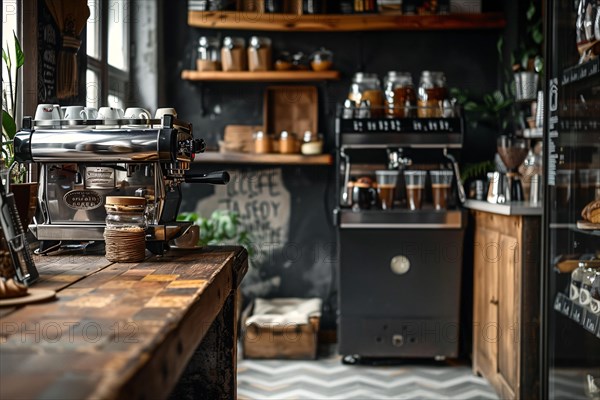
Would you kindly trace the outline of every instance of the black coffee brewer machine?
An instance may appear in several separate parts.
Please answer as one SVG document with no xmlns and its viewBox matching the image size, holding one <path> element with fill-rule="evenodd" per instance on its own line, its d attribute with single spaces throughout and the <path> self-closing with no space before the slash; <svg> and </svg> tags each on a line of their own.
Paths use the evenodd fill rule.
<svg viewBox="0 0 600 400">
<path fill-rule="evenodd" d="M 334 213 L 339 245 L 339 300 L 338 333 L 339 352 L 347 363 L 373 358 L 422 357 L 440 359 L 457 356 L 463 240 L 467 213 L 459 208 L 465 197 L 456 160 L 462 147 L 463 121 L 459 115 L 449 118 L 347 118 L 341 109 L 336 124 L 336 153 L 338 200 Z M 435 209 L 431 180 L 433 171 L 450 174 L 452 185 L 448 201 L 443 209 Z M 387 194 L 382 189 L 382 171 L 395 171 L 397 176 L 392 206 L 382 210 L 382 200 Z M 365 193 L 370 184 L 371 193 L 377 192 L 379 199 L 368 204 L 358 193 Z"/>
</svg>

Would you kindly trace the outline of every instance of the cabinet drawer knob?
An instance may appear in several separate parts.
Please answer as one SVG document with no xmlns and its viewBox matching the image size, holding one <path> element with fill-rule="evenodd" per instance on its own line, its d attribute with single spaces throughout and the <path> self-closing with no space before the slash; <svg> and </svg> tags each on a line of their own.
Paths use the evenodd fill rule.
<svg viewBox="0 0 600 400">
<path fill-rule="evenodd" d="M 499 304 L 499 300 L 492 298 L 490 301 L 490 303 L 494 305 L 498 305 Z"/>
</svg>

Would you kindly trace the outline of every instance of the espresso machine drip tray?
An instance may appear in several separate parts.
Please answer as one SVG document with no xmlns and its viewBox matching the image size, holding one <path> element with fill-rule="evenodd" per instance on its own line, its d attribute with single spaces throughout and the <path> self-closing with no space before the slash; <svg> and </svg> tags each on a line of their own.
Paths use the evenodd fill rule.
<svg viewBox="0 0 600 400">
<path fill-rule="evenodd" d="M 76 224 L 54 224 L 50 225 L 40 224 L 30 224 L 29 228 L 38 240 L 62 240 L 73 241 L 75 237 L 79 240 L 84 241 L 100 241 L 104 240 L 104 225 L 96 224 L 86 224 L 78 223 Z M 167 242 L 180 236 L 185 230 L 190 223 L 173 221 L 166 225 L 149 225 L 146 232 L 146 240 L 151 241 L 156 241 Z"/>
</svg>

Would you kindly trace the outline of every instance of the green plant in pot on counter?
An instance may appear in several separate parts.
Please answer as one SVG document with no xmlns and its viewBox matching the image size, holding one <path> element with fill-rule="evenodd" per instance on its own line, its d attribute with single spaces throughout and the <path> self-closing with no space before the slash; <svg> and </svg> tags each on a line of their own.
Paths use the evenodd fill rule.
<svg viewBox="0 0 600 400">
<path fill-rule="evenodd" d="M 250 234 L 245 230 L 242 227 L 237 213 L 225 210 L 216 210 L 207 218 L 203 217 L 196 213 L 190 212 L 180 213 L 177 218 L 178 221 L 192 222 L 200 228 L 199 246 L 209 245 L 238 244 L 245 247 L 250 254 L 252 248 L 251 243 L 252 243 Z"/>
<path fill-rule="evenodd" d="M 23 66 L 25 61 L 25 57 L 18 39 L 14 33 L 13 52 L 7 42 L 7 47 L 2 49 L 2 55 L 8 78 L 8 86 L 2 88 L 2 163 L 1 167 L 6 171 L 11 167 L 14 161 L 14 153 L 13 140 L 17 130 L 15 118 L 18 96 L 19 71 Z M 11 182 L 17 183 L 24 182 L 25 172 L 25 167 L 21 165 L 17 165 L 12 169 L 10 178 Z"/>
<path fill-rule="evenodd" d="M 18 39 L 13 31 L 13 42 L 12 47 L 7 41 L 6 48 L 2 48 L 2 55 L 8 78 L 8 85 L 2 87 L 2 138 L 0 171 L 5 182 L 3 182 L 14 195 L 21 223 L 26 226 L 31 222 L 35 213 L 37 204 L 37 194 L 38 184 L 34 182 L 25 182 L 27 170 L 24 164 L 14 162 L 14 151 L 13 140 L 17 131 L 17 124 L 15 119 L 18 102 L 19 82 L 19 73 L 25 62 L 25 57 Z"/>
</svg>

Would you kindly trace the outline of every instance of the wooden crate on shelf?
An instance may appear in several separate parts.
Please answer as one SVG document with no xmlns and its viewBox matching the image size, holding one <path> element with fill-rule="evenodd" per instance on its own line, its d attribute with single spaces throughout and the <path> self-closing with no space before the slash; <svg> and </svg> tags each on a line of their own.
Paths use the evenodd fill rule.
<svg viewBox="0 0 600 400">
<path fill-rule="evenodd" d="M 246 327 L 246 320 L 252 315 L 253 309 L 253 302 L 242 313 L 241 327 L 241 335 L 243 354 L 243 358 L 262 359 L 316 359 L 317 355 L 319 324 L 320 326 L 320 317 L 316 316 L 310 317 L 308 324 L 296 325 L 288 324 L 290 325 L 271 327 L 260 327 L 253 324 Z"/>
<path fill-rule="evenodd" d="M 224 153 L 231 152 L 254 153 L 254 145 L 253 136 L 255 132 L 262 130 L 263 126 L 247 125 L 226 125 L 224 132 L 224 138 L 223 143 L 220 143 L 219 150 Z"/>
</svg>

